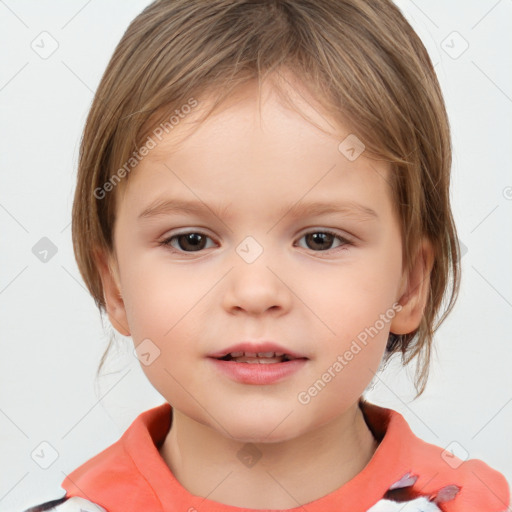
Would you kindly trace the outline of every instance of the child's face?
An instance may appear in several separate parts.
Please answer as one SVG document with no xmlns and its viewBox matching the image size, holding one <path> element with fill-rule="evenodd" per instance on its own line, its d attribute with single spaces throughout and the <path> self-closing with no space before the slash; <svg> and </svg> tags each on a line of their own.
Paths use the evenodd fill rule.
<svg viewBox="0 0 512 512">
<path fill-rule="evenodd" d="M 185 119 L 134 169 L 119 200 L 115 230 L 116 265 L 122 302 L 107 289 L 110 318 L 119 331 L 132 336 L 136 347 L 145 340 L 143 370 L 154 386 L 176 410 L 222 434 L 245 442 L 289 440 L 312 430 L 353 408 L 378 369 L 390 330 L 406 314 L 393 309 L 404 291 L 400 227 L 392 206 L 388 165 L 362 155 L 351 162 L 337 147 L 350 132 L 341 128 L 336 136 L 328 136 L 284 105 L 264 87 L 260 119 L 255 88 L 248 86 L 230 104 L 201 125 L 189 138 L 184 137 Z M 272 341 L 307 358 L 296 371 L 279 381 L 260 385 L 241 383 L 223 373 L 210 355 L 243 341 Z M 194 213 L 178 211 L 140 217 L 142 212 L 156 201 L 189 201 L 198 207 Z M 340 212 L 294 214 L 289 208 L 312 203 L 340 205 Z M 310 106 L 311 100 L 298 102 L 302 111 L 331 132 L 334 125 Z M 180 233 L 200 233 L 202 237 L 176 237 L 166 246 L 160 242 Z M 330 229 L 348 242 L 319 234 Z M 180 134 L 179 148 L 171 146 Z"/>
</svg>

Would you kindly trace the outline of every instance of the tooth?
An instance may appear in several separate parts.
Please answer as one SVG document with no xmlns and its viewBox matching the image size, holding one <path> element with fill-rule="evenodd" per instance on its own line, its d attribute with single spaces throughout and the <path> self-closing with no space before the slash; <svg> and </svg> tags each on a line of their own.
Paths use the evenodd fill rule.
<svg viewBox="0 0 512 512">
<path fill-rule="evenodd" d="M 275 355 L 276 357 L 280 357 L 284 355 L 284 353 L 276 352 Z"/>
<path fill-rule="evenodd" d="M 258 357 L 265 357 L 269 358 L 274 356 L 274 352 L 259 352 L 258 355 Z"/>
<path fill-rule="evenodd" d="M 239 357 L 243 356 L 244 352 L 240 351 L 241 352 L 233 352 L 229 355 L 231 355 L 231 357 L 236 358 L 234 357 Z"/>
<path fill-rule="evenodd" d="M 255 353 L 249 352 L 244 352 L 244 355 L 247 357 L 257 357 L 257 353 L 253 352 Z"/>
<path fill-rule="evenodd" d="M 280 363 L 282 362 L 280 358 L 254 358 L 244 357 L 240 357 L 233 360 L 237 363 L 259 364 L 267 364 Z"/>
</svg>

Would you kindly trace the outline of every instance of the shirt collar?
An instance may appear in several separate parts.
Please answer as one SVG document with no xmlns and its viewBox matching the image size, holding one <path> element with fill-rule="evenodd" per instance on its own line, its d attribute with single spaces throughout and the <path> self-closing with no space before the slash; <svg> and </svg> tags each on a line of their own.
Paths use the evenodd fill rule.
<svg viewBox="0 0 512 512">
<path fill-rule="evenodd" d="M 167 402 L 139 415 L 116 443 L 110 446 L 68 475 L 62 484 L 68 496 L 81 496 L 102 506 L 110 511 L 122 510 L 121 504 L 124 499 L 134 511 L 138 506 L 146 512 L 163 511 L 169 509 L 162 504 L 172 503 L 177 510 L 199 510 L 203 512 L 247 512 L 256 510 L 226 505 L 190 494 L 176 479 L 158 451 L 170 428 L 172 420 L 172 408 Z M 391 483 L 399 480 L 407 469 L 407 448 L 415 437 L 403 417 L 396 411 L 378 406 L 360 399 L 359 404 L 367 424 L 376 439 L 380 441 L 375 453 L 363 470 L 338 489 L 306 505 L 310 512 L 333 509 L 343 503 L 343 510 L 352 511 L 366 510 L 382 498 Z M 298 505 L 287 512 L 303 512 L 304 508 Z"/>
</svg>

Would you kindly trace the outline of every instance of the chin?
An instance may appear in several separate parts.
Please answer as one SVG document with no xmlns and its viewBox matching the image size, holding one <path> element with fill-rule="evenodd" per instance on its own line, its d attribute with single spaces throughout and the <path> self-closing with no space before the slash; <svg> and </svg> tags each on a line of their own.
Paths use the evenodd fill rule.
<svg viewBox="0 0 512 512">
<path fill-rule="evenodd" d="M 285 442 L 304 434 L 307 428 L 300 423 L 293 413 L 289 415 L 290 421 L 285 421 L 286 416 L 268 413 L 265 415 L 261 414 L 257 414 L 241 417 L 236 415 L 229 418 L 222 423 L 225 427 L 226 431 L 220 429 L 219 432 L 223 435 L 235 441 L 243 443 L 264 444 Z"/>
</svg>

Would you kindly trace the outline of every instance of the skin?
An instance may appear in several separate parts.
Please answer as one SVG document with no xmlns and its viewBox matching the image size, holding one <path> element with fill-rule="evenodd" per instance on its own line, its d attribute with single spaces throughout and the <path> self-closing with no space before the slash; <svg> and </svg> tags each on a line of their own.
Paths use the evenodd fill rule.
<svg viewBox="0 0 512 512">
<path fill-rule="evenodd" d="M 387 180 L 390 170 L 387 163 L 370 159 L 364 152 L 352 163 L 337 148 L 351 130 L 335 124 L 297 82 L 289 90 L 296 106 L 329 134 L 313 125 L 279 99 L 271 85 L 263 85 L 260 98 L 255 84 L 246 84 L 210 119 L 191 129 L 194 114 L 189 115 L 142 160 L 118 193 L 119 199 L 114 235 L 115 254 L 99 253 L 98 264 L 103 283 L 108 315 L 115 328 L 138 344 L 149 338 L 161 353 L 150 365 L 141 365 L 150 382 L 173 407 L 173 423 L 159 452 L 179 482 L 192 494 L 233 506 L 253 508 L 291 508 L 316 500 L 348 482 L 366 466 L 378 447 L 357 403 L 379 367 L 390 330 L 399 334 L 413 331 L 419 325 L 428 292 L 428 278 L 433 259 L 431 246 L 425 240 L 409 272 L 404 271 L 399 221 L 394 210 Z M 206 355 L 244 340 L 272 340 L 309 358 L 304 368 L 279 383 L 258 386 L 236 383 L 218 372 Z M 348 348 L 357 335 L 398 302 L 402 308 L 307 405 L 298 402 L 297 394 L 308 389 Z M 318 215 L 282 215 L 281 210 L 302 200 L 361 204 L 376 210 L 377 219 L 347 211 Z M 206 214 L 169 213 L 138 220 L 138 215 L 157 199 L 172 198 L 195 200 L 224 210 L 219 218 L 208 210 Z M 184 231 L 208 235 L 202 250 L 194 251 L 177 239 L 165 246 L 159 242 Z M 248 235 L 254 238 L 264 251 L 253 263 L 246 263 L 235 250 Z M 250 468 L 241 463 L 236 453 L 249 442 L 262 457 Z M 324 250 L 306 235 L 328 229 L 350 242 L 328 237 Z"/>
</svg>

